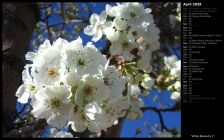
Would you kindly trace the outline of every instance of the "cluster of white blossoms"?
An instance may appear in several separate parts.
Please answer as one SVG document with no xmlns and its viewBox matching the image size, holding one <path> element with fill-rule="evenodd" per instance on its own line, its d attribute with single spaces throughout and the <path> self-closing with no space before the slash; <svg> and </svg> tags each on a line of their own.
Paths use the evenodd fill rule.
<svg viewBox="0 0 224 140">
<path fill-rule="evenodd" d="M 80 37 L 73 41 L 69 42 L 63 39 L 59 38 L 52 45 L 48 39 L 42 44 L 36 52 L 28 52 L 25 59 L 33 63 L 26 65 L 22 74 L 23 83 L 17 90 L 16 94 L 19 103 L 26 103 L 31 100 L 32 111 L 30 112 L 37 118 L 45 118 L 48 124 L 59 129 L 69 125 L 76 132 L 82 132 L 87 129 L 92 132 L 99 133 L 103 130 L 107 132 L 107 128 L 117 124 L 119 119 L 126 117 L 130 119 L 136 119 L 141 117 L 143 113 L 140 108 L 144 106 L 141 96 L 143 91 L 149 92 L 153 87 L 155 80 L 148 74 L 153 70 L 150 62 L 151 58 L 152 52 L 159 49 L 159 35 L 160 31 L 154 23 L 153 17 L 150 13 L 152 9 L 146 8 L 140 3 L 118 3 L 117 6 L 106 5 L 106 10 L 99 15 L 93 13 L 90 18 L 90 25 L 85 28 L 83 32 L 89 35 L 93 35 L 92 41 L 98 41 L 104 34 L 111 43 L 109 52 L 111 56 L 108 58 L 99 52 L 95 46 L 90 41 L 84 46 Z"/>
<path fill-rule="evenodd" d="M 156 27 L 150 8 L 145 9 L 143 3 L 131 2 L 127 2 L 125 3 L 117 3 L 117 6 L 112 6 L 107 4 L 105 9 L 100 15 L 92 14 L 90 18 L 90 25 L 84 29 L 84 33 L 88 35 L 93 35 L 92 41 L 97 41 L 104 35 L 111 43 L 110 49 L 109 51 L 112 56 L 116 55 L 120 55 L 124 57 L 125 61 L 136 61 L 139 68 L 143 70 L 148 73 L 152 70 L 151 64 L 150 63 L 152 52 L 159 49 L 160 44 L 159 41 L 159 36 L 160 30 Z"/>
<path fill-rule="evenodd" d="M 60 131 L 59 132 L 56 128 L 52 128 L 50 129 L 49 138 L 73 138 L 73 136 L 70 132 Z"/>
<path fill-rule="evenodd" d="M 110 41 L 109 51 L 111 58 L 122 58 L 117 63 L 117 67 L 127 78 L 128 85 L 127 86 L 127 98 L 130 104 L 130 107 L 127 116 L 129 119 L 133 119 L 140 118 L 143 114 L 140 109 L 143 105 L 143 101 L 140 97 L 142 92 L 145 91 L 149 92 L 154 84 L 155 80 L 148 75 L 153 69 L 150 62 L 152 56 L 152 52 L 157 50 L 160 48 L 159 37 L 160 31 L 158 27 L 156 27 L 150 8 L 145 9 L 143 3 L 133 2 L 124 2 L 122 3 L 118 3 L 114 6 L 107 4 L 105 9 L 100 15 L 92 14 L 90 18 L 90 24 L 84 29 L 84 33 L 88 35 L 93 36 L 92 41 L 97 41 L 104 36 L 108 40 Z"/>
<path fill-rule="evenodd" d="M 172 55 L 168 57 L 166 56 L 164 57 L 164 61 L 166 68 L 170 71 L 170 75 L 171 75 L 173 79 L 176 79 L 174 83 L 168 87 L 168 90 L 172 90 L 173 92 L 171 94 L 171 99 L 176 101 L 180 101 L 181 97 L 180 93 L 181 91 L 181 81 L 180 83 L 181 79 L 181 60 L 177 60 L 179 59 L 174 55 Z"/>
<path fill-rule="evenodd" d="M 100 53 L 94 45 L 90 42 L 85 46 L 83 46 L 81 37 L 69 43 L 65 40 L 59 38 L 51 45 L 47 39 L 43 44 L 42 44 L 37 52 L 28 52 L 26 55 L 26 59 L 33 62 L 31 64 L 27 64 L 23 73 L 23 83 L 16 92 L 16 96 L 18 97 L 18 102 L 23 103 L 27 103 L 30 98 L 33 109 L 31 113 L 37 118 L 45 118 L 48 124 L 58 128 L 62 128 L 67 124 L 72 124 L 72 128 L 74 131 L 81 132 L 88 128 L 92 132 L 100 132 L 102 129 L 106 131 L 106 129 L 116 123 L 121 114 L 129 107 L 128 101 L 123 101 L 123 97 L 122 93 L 125 87 L 126 79 L 116 70 L 114 66 L 109 66 L 106 57 Z"/>
</svg>

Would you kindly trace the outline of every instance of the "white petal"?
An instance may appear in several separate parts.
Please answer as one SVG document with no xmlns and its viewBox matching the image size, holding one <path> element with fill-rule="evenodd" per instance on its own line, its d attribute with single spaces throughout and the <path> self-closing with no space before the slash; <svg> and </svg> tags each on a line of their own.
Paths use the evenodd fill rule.
<svg viewBox="0 0 224 140">
<path fill-rule="evenodd" d="M 78 37 L 77 39 L 71 42 L 70 41 L 69 47 L 71 47 L 77 49 L 82 49 L 83 47 L 82 42 L 82 38 Z"/>
<path fill-rule="evenodd" d="M 106 9 L 106 13 L 110 16 L 113 17 L 114 16 L 111 12 L 111 10 L 112 6 L 108 4 L 107 4 L 105 8 Z"/>
<path fill-rule="evenodd" d="M 71 72 L 66 76 L 65 83 L 66 84 L 70 86 L 77 86 L 79 83 L 80 79 L 77 74 L 73 71 L 74 72 Z"/>
<path fill-rule="evenodd" d="M 146 8 L 145 11 L 145 13 L 151 13 L 152 9 L 148 8 Z"/>
<path fill-rule="evenodd" d="M 84 33 L 88 35 L 93 35 L 95 33 L 93 29 L 93 26 L 91 25 L 88 26 L 84 28 Z"/>
<path fill-rule="evenodd" d="M 94 51 L 98 52 L 98 50 L 95 46 L 95 44 L 94 46 L 92 42 L 88 42 L 86 45 L 86 49 L 88 52 L 90 48 L 91 49 L 94 49 L 93 50 L 90 50 L 92 51 L 90 52 Z"/>
<path fill-rule="evenodd" d="M 26 86 L 25 85 L 21 85 L 18 89 L 16 93 L 17 98 L 18 97 L 17 101 L 23 104 L 27 103 L 30 96 L 30 93 L 26 92 Z"/>
<path fill-rule="evenodd" d="M 179 92 L 172 92 L 171 95 L 171 99 L 173 100 L 178 101 L 182 98 L 181 97 Z"/>
<path fill-rule="evenodd" d="M 115 43 L 110 46 L 110 50 L 109 51 L 111 55 L 121 54 L 121 49 L 118 45 L 120 44 L 117 43 Z"/>
<path fill-rule="evenodd" d="M 37 53 L 33 52 L 27 52 L 25 56 L 26 60 L 33 61 L 34 59 L 37 55 Z"/>
<path fill-rule="evenodd" d="M 59 49 L 65 47 L 68 43 L 68 41 L 61 38 L 59 38 L 53 43 L 52 47 L 58 48 Z"/>
<path fill-rule="evenodd" d="M 96 14 L 92 14 L 90 18 L 90 24 L 93 25 L 99 22 L 100 19 L 98 15 Z"/>
<path fill-rule="evenodd" d="M 97 42 L 100 38 L 101 40 L 102 34 L 102 30 L 101 29 L 96 32 L 95 33 L 93 36 L 92 41 Z"/>
<path fill-rule="evenodd" d="M 131 95 L 139 95 L 140 93 L 140 87 L 139 89 L 138 85 L 130 85 L 129 88 L 130 86 L 130 90 L 129 90 Z"/>
<path fill-rule="evenodd" d="M 104 23 L 103 28 L 104 29 L 108 28 L 112 28 L 113 26 L 113 22 L 112 21 L 108 21 Z"/>
<path fill-rule="evenodd" d="M 58 128 L 62 128 L 66 123 L 67 120 L 65 119 L 64 115 L 57 115 L 53 113 L 51 115 L 47 120 L 47 122 L 48 124 Z"/>
<path fill-rule="evenodd" d="M 21 97 L 24 93 L 26 90 L 26 86 L 25 85 L 21 85 L 17 90 L 16 94 L 14 94 L 18 97 Z"/>
<path fill-rule="evenodd" d="M 84 96 L 81 90 L 82 89 L 78 89 L 80 88 L 79 86 L 75 95 L 75 102 L 78 106 L 82 106 L 84 103 Z"/>
<path fill-rule="evenodd" d="M 141 85 L 145 88 L 149 90 L 150 88 L 151 90 L 151 88 L 154 84 L 155 80 L 154 79 L 150 77 L 146 77 L 143 81 Z"/>
<path fill-rule="evenodd" d="M 174 86 L 177 91 L 180 91 L 181 87 L 181 83 L 178 81 L 176 81 Z"/>
<path fill-rule="evenodd" d="M 95 120 L 95 114 L 99 114 L 103 111 L 102 110 L 99 104 L 95 102 L 90 102 L 92 103 L 87 103 L 89 104 L 85 105 L 84 110 L 85 115 L 89 118 L 87 119 L 94 120 Z"/>
<path fill-rule="evenodd" d="M 40 102 L 36 100 L 37 101 L 34 101 L 32 108 L 33 106 L 33 110 L 30 112 L 37 118 L 46 118 L 46 120 L 49 116 L 50 118 L 51 112 L 51 110 L 47 109 L 47 108 L 44 104 L 43 102 Z"/>
<path fill-rule="evenodd" d="M 25 93 L 19 98 L 18 99 L 17 101 L 23 104 L 27 103 L 31 95 L 31 94 L 27 92 L 23 92 Z"/>
<path fill-rule="evenodd" d="M 126 29 L 127 28 L 127 24 L 126 21 L 123 20 L 119 18 L 115 18 L 114 20 L 114 24 L 116 28 L 117 29 L 122 31 Z"/>
<path fill-rule="evenodd" d="M 100 133 L 101 131 L 101 127 L 99 126 L 100 124 L 100 122 L 90 122 L 90 124 L 88 126 L 88 130 L 91 132 L 96 133 Z"/>
<path fill-rule="evenodd" d="M 38 53 L 41 53 L 46 50 L 46 49 L 51 47 L 50 41 L 49 40 L 45 40 L 43 44 L 42 43 L 38 49 Z"/>
<path fill-rule="evenodd" d="M 103 23 L 106 21 L 107 15 L 106 11 L 104 11 L 106 10 L 102 11 L 100 15 L 99 14 L 100 22 Z"/>
</svg>

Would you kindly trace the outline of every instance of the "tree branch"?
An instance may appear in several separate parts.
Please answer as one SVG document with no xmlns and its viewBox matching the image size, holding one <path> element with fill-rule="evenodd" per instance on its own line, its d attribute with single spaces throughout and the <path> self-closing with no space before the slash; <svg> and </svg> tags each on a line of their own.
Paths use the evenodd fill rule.
<svg viewBox="0 0 224 140">
<path fill-rule="evenodd" d="M 167 128 L 163 119 L 162 112 L 175 112 L 180 110 L 181 109 L 180 107 L 180 103 L 176 103 L 174 107 L 170 108 L 163 109 L 159 109 L 155 107 L 151 106 L 142 107 L 141 110 L 144 112 L 148 110 L 151 110 L 157 113 L 158 114 L 161 125 L 161 130 L 162 132 L 164 128 L 166 131 L 172 131 L 172 129 Z"/>
<path fill-rule="evenodd" d="M 33 132 L 40 132 L 36 135 L 39 135 L 45 127 L 47 124 L 45 119 L 40 119 L 33 124 L 27 125 L 22 127 L 18 129 L 15 129 L 11 131 L 5 135 L 4 136 L 4 137 L 8 138 L 6 137 L 17 138 L 23 138 L 34 137 L 33 134 Z"/>
</svg>

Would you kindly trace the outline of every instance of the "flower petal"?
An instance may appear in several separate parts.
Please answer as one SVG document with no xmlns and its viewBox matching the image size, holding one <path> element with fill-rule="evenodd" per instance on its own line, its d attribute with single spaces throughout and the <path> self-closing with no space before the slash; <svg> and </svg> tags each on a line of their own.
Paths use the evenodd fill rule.
<svg viewBox="0 0 224 140">
<path fill-rule="evenodd" d="M 119 18 L 116 18 L 115 17 L 114 22 L 116 29 L 121 30 L 125 30 L 127 28 L 127 24 L 126 21 L 123 20 Z"/>
<path fill-rule="evenodd" d="M 84 33 L 88 35 L 93 35 L 94 34 L 93 27 L 94 26 L 90 25 L 84 28 Z"/>
<path fill-rule="evenodd" d="M 96 32 L 95 33 L 93 36 L 92 41 L 97 42 L 100 38 L 101 40 L 102 34 L 102 30 L 99 30 Z"/>
<path fill-rule="evenodd" d="M 100 22 L 103 23 L 106 21 L 107 15 L 106 11 L 104 11 L 106 10 L 102 11 L 100 15 L 99 14 Z"/>
<path fill-rule="evenodd" d="M 96 14 L 92 14 L 90 18 L 90 24 L 93 25 L 99 22 L 100 19 L 98 15 Z"/>
</svg>

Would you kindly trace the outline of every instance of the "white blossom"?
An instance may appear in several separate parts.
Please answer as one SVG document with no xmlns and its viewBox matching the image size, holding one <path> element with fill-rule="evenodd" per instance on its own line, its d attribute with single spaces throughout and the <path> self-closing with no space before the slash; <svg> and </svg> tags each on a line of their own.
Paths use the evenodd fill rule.
<svg viewBox="0 0 224 140">
<path fill-rule="evenodd" d="M 164 62 L 165 66 L 169 69 L 176 67 L 175 64 L 178 59 L 175 55 L 172 55 L 168 57 L 166 55 L 164 58 Z"/>
<path fill-rule="evenodd" d="M 176 81 L 174 85 L 175 89 L 178 91 L 182 90 L 181 89 L 181 85 L 180 81 Z"/>
<path fill-rule="evenodd" d="M 25 103 L 27 103 L 29 99 L 30 98 L 36 93 L 39 88 L 39 85 L 35 84 L 37 83 L 34 83 L 32 78 L 30 74 L 29 73 L 29 66 L 27 65 L 25 65 L 25 68 L 22 73 L 22 77 L 23 83 L 17 90 L 16 94 L 14 94 L 18 97 L 17 101 L 24 104 Z"/>
<path fill-rule="evenodd" d="M 112 23 L 112 21 L 107 21 L 104 25 L 104 31 L 103 31 L 109 41 L 110 40 L 112 42 L 114 42 L 118 40 L 120 35 L 121 34 L 119 30 L 116 30 L 115 23 L 115 19 Z M 123 27 L 124 28 L 122 25 L 121 29 Z M 119 25 L 117 24 L 116 24 L 117 26 Z"/>
<path fill-rule="evenodd" d="M 73 131 L 78 132 L 82 132 L 86 130 L 88 128 L 89 131 L 94 132 L 100 133 L 102 129 L 101 129 L 102 127 L 101 126 L 103 121 L 101 117 L 99 116 L 102 116 L 103 112 L 100 113 L 102 114 L 98 114 L 97 109 L 99 112 L 99 106 L 95 104 L 95 105 L 93 104 L 96 110 L 92 109 L 94 107 L 90 108 L 86 108 L 86 110 L 85 112 L 83 107 L 81 107 L 75 106 L 69 116 L 70 118 L 69 124 L 71 124 L 71 127 Z M 95 115 L 94 113 L 94 120 L 89 121 L 92 116 L 94 110 Z M 90 110 L 91 112 L 91 113 L 89 112 Z M 89 106 L 91 106 L 90 104 Z"/>
<path fill-rule="evenodd" d="M 59 38 L 52 44 L 54 45 L 51 45 L 49 40 L 45 40 L 43 44 L 40 45 L 37 51 L 31 52 L 27 52 L 25 56 L 26 60 L 33 61 L 34 61 L 37 56 L 41 54 L 49 48 L 52 47 L 59 49 L 63 48 L 64 47 L 68 44 L 68 41 L 65 40 L 61 38 Z"/>
<path fill-rule="evenodd" d="M 104 102 L 104 107 L 105 105 L 104 110 L 104 116 L 102 116 L 102 129 L 106 131 L 106 128 L 108 128 L 112 126 L 112 125 L 116 125 L 118 122 L 118 118 L 123 117 L 126 113 L 127 109 L 128 109 L 130 104 L 129 103 L 127 100 L 120 98 L 109 98 L 111 99 L 106 102 Z"/>
<path fill-rule="evenodd" d="M 149 76 L 146 76 L 143 80 L 141 84 L 145 89 L 150 90 L 151 89 L 155 82 L 155 80 Z"/>
<path fill-rule="evenodd" d="M 138 85 L 134 85 L 128 84 L 128 99 L 130 106 L 129 111 L 127 115 L 128 118 L 132 120 L 137 118 L 141 118 L 143 114 L 144 113 L 140 110 L 141 109 L 139 108 L 144 106 L 144 104 L 143 100 L 139 97 L 140 93 L 140 87 L 139 89 Z"/>
<path fill-rule="evenodd" d="M 135 43 L 130 42 L 124 34 L 120 35 L 120 37 L 118 41 L 114 42 L 112 42 L 112 45 L 110 47 L 110 54 L 113 55 L 122 55 L 125 59 L 126 60 L 130 61 L 133 60 L 134 56 L 135 57 L 131 52 L 133 49 L 137 48 L 137 44 Z"/>
<path fill-rule="evenodd" d="M 90 75 L 86 75 L 83 79 L 78 86 L 77 90 L 75 94 L 76 95 L 75 100 L 76 104 L 80 106 L 82 106 L 84 103 L 84 101 L 89 101 L 87 102 L 94 101 L 98 101 L 100 102 L 105 100 L 109 97 L 110 93 L 110 91 L 109 87 L 105 85 L 103 79 L 101 79 L 95 76 Z"/>
<path fill-rule="evenodd" d="M 111 94 L 110 92 L 110 97 L 120 97 L 118 98 L 122 97 L 122 92 L 124 91 L 126 82 L 127 82 L 126 78 L 123 77 L 120 72 L 119 72 L 115 69 L 116 68 L 112 66 L 108 66 L 103 69 L 102 70 L 102 78 L 104 81 L 105 85 L 106 85 L 110 88 Z"/>
<path fill-rule="evenodd" d="M 61 79 L 64 75 L 66 70 L 64 66 L 61 63 L 61 59 L 62 57 L 59 50 L 58 49 L 54 47 L 49 47 L 51 48 L 48 48 L 37 57 L 33 63 L 31 71 L 31 73 L 34 79 L 34 82 L 37 83 L 45 85 L 52 85 L 60 83 Z"/>
<path fill-rule="evenodd" d="M 68 87 L 62 85 L 60 86 L 49 86 L 41 89 L 34 95 L 35 99 L 33 103 L 32 104 L 33 110 L 30 112 L 37 118 L 44 118 L 46 119 L 48 124 L 58 128 L 62 128 L 66 123 L 68 120 L 68 115 L 65 114 L 68 114 L 71 110 L 72 108 L 70 102 L 71 92 Z"/>
<path fill-rule="evenodd" d="M 152 71 L 152 67 L 150 62 L 152 55 L 151 56 L 151 51 L 139 51 L 139 55 L 142 56 L 138 59 L 137 63 L 137 67 L 141 68 L 143 70 L 148 73 Z"/>
<path fill-rule="evenodd" d="M 85 47 L 83 47 L 81 38 L 77 38 L 79 39 L 73 41 L 65 48 L 64 53 L 63 61 L 64 61 L 66 67 L 69 68 L 70 71 L 75 71 L 78 75 L 91 74 L 97 74 L 98 72 L 98 67 L 100 66 L 104 66 L 106 63 L 107 62 L 106 57 L 99 52 L 98 51 L 96 47 L 89 42 Z"/>
<path fill-rule="evenodd" d="M 84 33 L 88 35 L 93 35 L 92 41 L 96 42 L 97 41 L 102 37 L 103 33 L 104 24 L 106 20 L 107 15 L 105 10 L 104 12 L 103 10 L 100 15 L 94 14 L 91 15 L 90 20 L 90 24 L 92 25 L 88 25 L 84 30 Z"/>
<path fill-rule="evenodd" d="M 50 131 L 49 137 L 52 138 L 73 138 L 73 136 L 70 132 L 62 131 L 64 130 L 59 131 L 55 128 L 51 128 Z"/>
<path fill-rule="evenodd" d="M 171 93 L 171 99 L 175 101 L 180 101 L 181 99 L 181 97 L 180 92 L 175 92 L 177 91 Z"/>
</svg>

